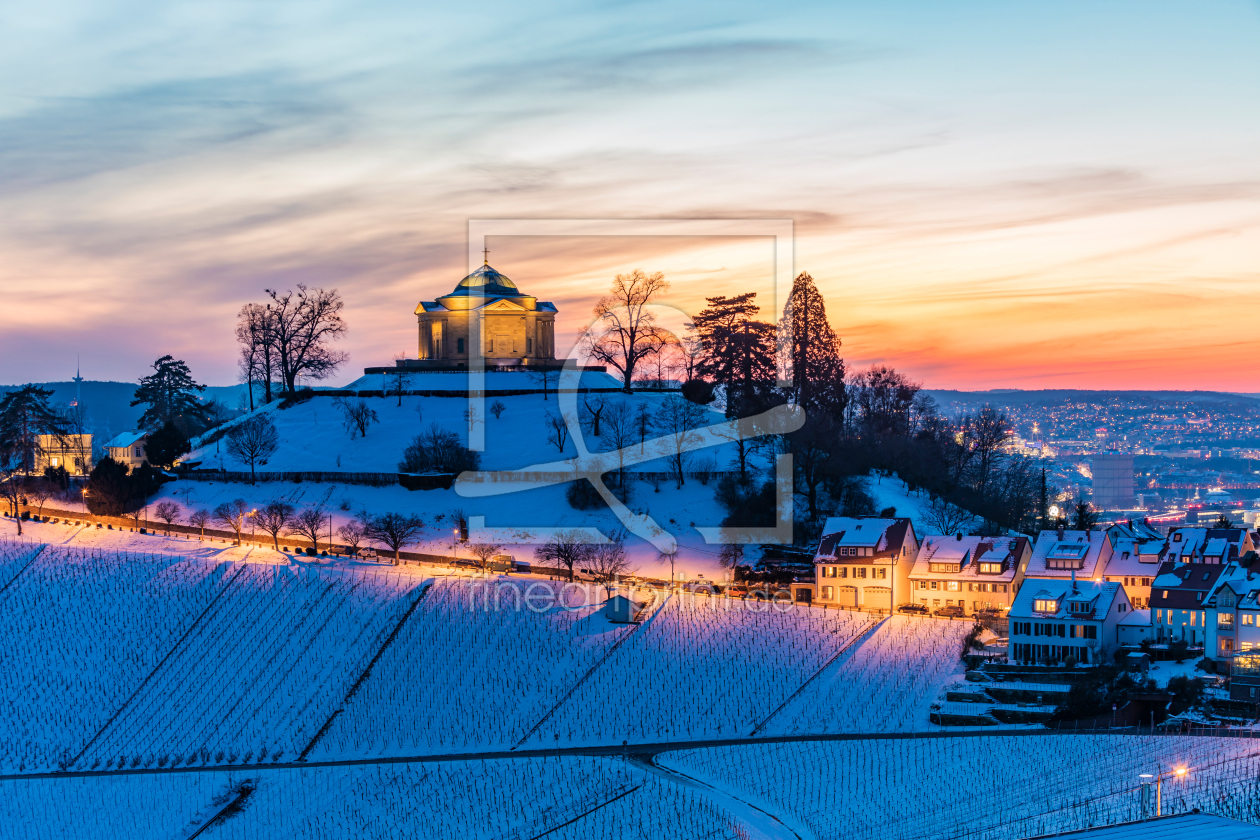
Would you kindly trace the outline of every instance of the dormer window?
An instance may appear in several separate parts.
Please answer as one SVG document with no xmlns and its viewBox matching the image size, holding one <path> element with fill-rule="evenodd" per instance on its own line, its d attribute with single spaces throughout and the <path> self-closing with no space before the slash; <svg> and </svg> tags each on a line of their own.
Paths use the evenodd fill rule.
<svg viewBox="0 0 1260 840">
<path fill-rule="evenodd" d="M 984 574 L 1001 574 L 1003 564 L 999 562 L 981 562 L 979 565 L 979 573 Z"/>
<path fill-rule="evenodd" d="M 1057 599 L 1034 599 L 1034 611 L 1045 613 L 1057 613 L 1059 608 Z"/>
<path fill-rule="evenodd" d="M 1074 614 L 1082 614 L 1092 612 L 1092 604 L 1088 601 L 1073 601 L 1069 603 L 1069 611 Z"/>
<path fill-rule="evenodd" d="M 1047 569 L 1078 570 L 1083 569 L 1083 563 L 1088 549 L 1088 545 L 1077 543 L 1058 543 L 1047 554 L 1046 563 Z"/>
</svg>

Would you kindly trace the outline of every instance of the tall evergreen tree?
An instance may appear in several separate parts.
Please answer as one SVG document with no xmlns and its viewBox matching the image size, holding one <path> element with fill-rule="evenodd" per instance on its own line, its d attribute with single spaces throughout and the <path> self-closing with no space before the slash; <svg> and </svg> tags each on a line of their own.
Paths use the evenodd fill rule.
<svg viewBox="0 0 1260 840">
<path fill-rule="evenodd" d="M 54 392 L 31 384 L 27 384 L 4 395 L 0 402 L 0 456 L 10 468 L 27 473 L 34 469 L 37 457 L 41 450 L 40 439 L 42 435 L 64 436 L 67 432 L 67 421 L 47 402 Z"/>
<path fill-rule="evenodd" d="M 169 422 L 181 427 L 186 432 L 198 429 L 204 418 L 205 408 L 195 394 L 204 390 L 205 386 L 194 381 L 186 363 L 169 355 L 165 355 L 153 363 L 154 373 L 140 379 L 130 406 L 144 405 L 148 406 L 139 420 L 140 427 L 150 430 L 156 430 Z"/>
<path fill-rule="evenodd" d="M 145 453 L 152 464 L 165 469 L 170 469 L 176 459 L 190 451 L 190 444 L 186 435 L 172 421 L 167 421 L 160 428 L 148 436 L 145 446 Z"/>
<path fill-rule="evenodd" d="M 846 400 L 844 363 L 840 355 L 841 342 L 828 321 L 823 298 L 810 275 L 803 271 L 795 280 L 779 324 L 780 357 L 784 370 L 784 378 L 790 381 L 795 402 L 807 411 L 824 411 L 837 420 L 843 416 Z"/>
<path fill-rule="evenodd" d="M 761 309 L 755 302 L 756 293 L 746 293 L 732 297 L 719 296 L 706 299 L 709 306 L 693 318 L 693 324 L 701 342 L 701 354 L 698 370 L 702 375 L 726 386 L 727 415 L 731 417 L 750 416 L 762 407 L 775 380 L 774 349 L 774 325 L 754 319 Z"/>
<path fill-rule="evenodd" d="M 1045 530 L 1050 527 L 1049 518 L 1049 496 L 1046 478 L 1046 471 L 1043 467 L 1040 471 L 1038 506 L 1038 522 L 1040 530 Z"/>
</svg>

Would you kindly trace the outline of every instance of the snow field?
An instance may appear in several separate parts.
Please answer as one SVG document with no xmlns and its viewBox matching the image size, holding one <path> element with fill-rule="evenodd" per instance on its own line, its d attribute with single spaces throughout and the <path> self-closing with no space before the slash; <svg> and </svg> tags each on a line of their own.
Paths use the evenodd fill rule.
<svg viewBox="0 0 1260 840">
<path fill-rule="evenodd" d="M 6 591 L 0 606 L 0 752 L 0 768 L 7 772 L 51 770 L 65 766 L 123 703 L 209 603 L 224 579 L 224 564 L 159 555 L 146 555 L 49 545 Z"/>
<path fill-rule="evenodd" d="M 415 596 L 411 593 L 423 578 L 376 570 L 328 571 L 310 566 L 242 565 L 211 612 L 175 650 L 122 713 L 91 746 L 76 765 L 81 769 L 275 762 L 295 759 L 332 714 Z"/>
<path fill-rule="evenodd" d="M 33 557 L 41 550 L 42 546 L 23 541 L 0 539 L 0 589 L 11 583 Z"/>
<path fill-rule="evenodd" d="M 561 707 L 526 744 L 533 747 L 559 743 L 605 743 L 667 741 L 694 738 L 746 736 L 833 656 L 873 622 L 871 615 L 677 594 L 670 597 Z"/>
<path fill-rule="evenodd" d="M 1260 769 L 1260 740 L 1156 735 L 1035 735 L 784 743 L 699 749 L 662 755 L 658 762 L 719 786 L 741 791 L 773 813 L 791 816 L 818 837 L 852 840 L 924 840 L 963 836 L 985 840 L 1004 840 L 1140 818 L 1139 773 L 1165 772 L 1181 765 L 1190 769 L 1184 780 L 1164 781 L 1164 813 L 1177 813 L 1197 808 L 1260 823 L 1260 788 L 1254 780 Z"/>
<path fill-rule="evenodd" d="M 908 732 L 935 729 L 929 722 L 929 708 L 947 684 L 964 672 L 960 657 L 963 640 L 972 627 L 970 623 L 897 615 L 884 619 L 876 629 L 796 697 L 766 728 L 765 734 Z"/>
<path fill-rule="evenodd" d="M 342 755 L 410 755 L 513 747 L 630 628 L 606 622 L 599 605 L 587 604 L 578 591 L 550 581 L 499 578 L 468 581 L 438 579 L 360 689 L 309 758 L 313 760 Z M 534 602 L 551 605 L 545 610 L 530 609 L 524 597 L 531 591 L 543 597 Z"/>
<path fill-rule="evenodd" d="M 667 837 L 679 840 L 738 837 L 732 818 L 697 794 L 618 759 L 565 757 L 561 758 L 266 770 L 247 773 L 208 772 L 11 781 L 0 781 L 0 823 L 12 840 L 49 840 L 71 836 L 135 840 L 164 840 L 185 835 L 218 812 L 212 804 L 245 778 L 258 784 L 240 813 L 214 826 L 204 836 L 232 840 L 273 836 L 308 840 L 349 840 L 402 837 L 525 840 L 546 833 L 549 838 L 602 838 L 633 840 Z"/>
</svg>

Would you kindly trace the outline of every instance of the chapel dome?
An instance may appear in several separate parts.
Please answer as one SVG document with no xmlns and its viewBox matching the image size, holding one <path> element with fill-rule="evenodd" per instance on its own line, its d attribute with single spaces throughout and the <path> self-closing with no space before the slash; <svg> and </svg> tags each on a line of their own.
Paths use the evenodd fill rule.
<svg viewBox="0 0 1260 840">
<path fill-rule="evenodd" d="M 450 295 L 466 295 L 477 294 L 490 296 L 494 295 L 517 296 L 521 294 L 514 282 L 499 272 L 486 264 L 461 280 Z"/>
</svg>

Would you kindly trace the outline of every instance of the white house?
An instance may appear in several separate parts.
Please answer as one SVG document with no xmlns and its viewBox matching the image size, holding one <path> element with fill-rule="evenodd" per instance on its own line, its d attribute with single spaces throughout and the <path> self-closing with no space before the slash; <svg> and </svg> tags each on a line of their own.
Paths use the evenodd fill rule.
<svg viewBox="0 0 1260 840">
<path fill-rule="evenodd" d="M 1081 663 L 1098 664 L 1105 661 L 1115 647 L 1118 624 L 1133 610 L 1120 584 L 1091 581 L 1059 580 L 1036 580 L 1026 578 L 1010 611 L 1010 658 L 1021 663 L 1044 664 L 1063 662 L 1070 657 Z"/>
<path fill-rule="evenodd" d="M 1040 533 L 1024 575 L 1027 579 L 1052 580 L 1067 580 L 1072 579 L 1102 581 L 1102 574 L 1113 554 L 1113 542 L 1105 531 L 1093 531 L 1047 530 Z"/>
<path fill-rule="evenodd" d="M 145 448 L 147 433 L 140 431 L 133 431 L 119 434 L 104 445 L 108 456 L 115 461 L 124 465 L 133 470 L 148 462 Z"/>
<path fill-rule="evenodd" d="M 1023 569 L 1031 555 L 1031 545 L 1027 537 L 991 537 L 948 535 L 932 535 L 924 538 L 910 574 L 910 601 L 934 611 L 946 607 L 961 606 L 968 614 L 983 609 L 1009 610 L 1023 577 Z"/>
<path fill-rule="evenodd" d="M 919 545 L 910 519 L 832 517 L 827 519 L 814 560 L 816 604 L 883 611 L 910 601 L 909 576 Z"/>
</svg>

